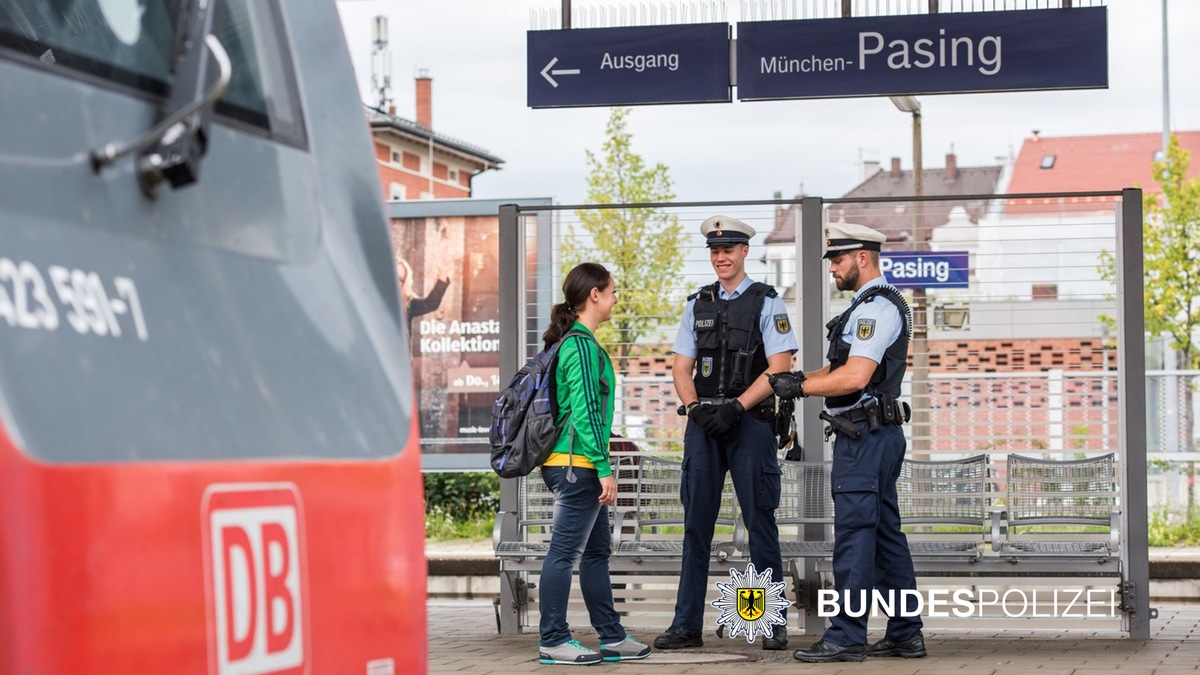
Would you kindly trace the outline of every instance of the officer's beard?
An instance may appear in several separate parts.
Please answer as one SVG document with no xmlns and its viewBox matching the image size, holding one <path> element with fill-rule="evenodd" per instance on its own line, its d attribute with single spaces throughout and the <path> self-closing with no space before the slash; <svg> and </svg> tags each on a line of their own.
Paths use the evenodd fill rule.
<svg viewBox="0 0 1200 675">
<path fill-rule="evenodd" d="M 852 266 L 843 278 L 835 279 L 837 287 L 839 291 L 851 291 L 856 290 L 860 276 L 859 270 L 857 266 Z"/>
</svg>

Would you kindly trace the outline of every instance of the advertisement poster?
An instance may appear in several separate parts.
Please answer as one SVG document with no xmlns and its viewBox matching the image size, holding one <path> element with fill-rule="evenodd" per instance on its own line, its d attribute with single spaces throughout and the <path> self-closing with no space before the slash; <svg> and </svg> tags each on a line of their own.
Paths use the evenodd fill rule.
<svg viewBox="0 0 1200 675">
<path fill-rule="evenodd" d="M 417 387 L 422 454 L 486 453 L 491 408 L 500 386 L 499 361 L 500 318 L 499 313 L 499 231 L 497 215 L 393 218 L 390 224 L 401 293 L 409 323 L 414 381 Z"/>
</svg>

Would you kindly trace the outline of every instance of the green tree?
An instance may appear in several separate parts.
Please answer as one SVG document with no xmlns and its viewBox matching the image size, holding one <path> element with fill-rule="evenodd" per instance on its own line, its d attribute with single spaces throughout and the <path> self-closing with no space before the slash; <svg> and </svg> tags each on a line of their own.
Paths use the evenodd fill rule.
<svg viewBox="0 0 1200 675">
<path fill-rule="evenodd" d="M 1186 369 L 1200 368 L 1200 352 L 1197 348 L 1196 331 L 1200 324 L 1200 258 L 1196 243 L 1200 238 L 1200 177 L 1187 178 L 1192 155 L 1181 147 L 1177 137 L 1171 135 L 1166 161 L 1153 162 L 1153 172 L 1159 179 L 1162 194 L 1146 194 L 1144 198 L 1144 231 L 1143 236 L 1145 329 L 1152 336 L 1168 335 L 1177 354 L 1177 366 Z M 1100 275 L 1111 283 L 1116 281 L 1115 257 L 1106 251 L 1101 253 Z"/>
<path fill-rule="evenodd" d="M 683 267 L 682 232 L 677 216 L 657 207 L 629 206 L 638 204 L 665 203 L 674 199 L 668 167 L 660 163 L 650 166 L 632 150 L 632 135 L 627 129 L 628 108 L 613 108 L 607 124 L 602 156 L 585 151 L 589 168 L 587 203 L 611 205 L 615 208 L 578 210 L 579 224 L 562 240 L 561 255 L 564 271 L 587 259 L 605 264 L 614 275 L 620 297 L 610 322 L 601 326 L 599 338 L 610 348 L 623 371 L 640 337 L 678 318 L 678 299 L 665 290 L 674 286 L 669 281 L 679 275 Z"/>
<path fill-rule="evenodd" d="M 1153 163 L 1153 175 L 1158 176 L 1162 194 L 1146 194 L 1144 198 L 1144 230 L 1143 237 L 1145 330 L 1152 336 L 1167 335 L 1176 354 L 1176 367 L 1182 369 L 1200 369 L 1200 353 L 1196 332 L 1200 324 L 1200 253 L 1196 247 L 1200 237 L 1200 177 L 1187 178 L 1192 154 L 1182 148 L 1177 137 L 1171 135 L 1165 160 Z M 1191 387 L 1184 387 L 1184 399 L 1181 411 L 1185 442 L 1190 444 L 1193 432 Z M 1101 253 L 1100 274 L 1107 281 L 1116 282 L 1115 257 L 1106 251 Z M 1194 475 L 1194 464 L 1186 470 Z M 1191 492 L 1189 492 L 1189 512 L 1192 506 Z M 1104 317 L 1111 324 L 1111 317 Z"/>
</svg>

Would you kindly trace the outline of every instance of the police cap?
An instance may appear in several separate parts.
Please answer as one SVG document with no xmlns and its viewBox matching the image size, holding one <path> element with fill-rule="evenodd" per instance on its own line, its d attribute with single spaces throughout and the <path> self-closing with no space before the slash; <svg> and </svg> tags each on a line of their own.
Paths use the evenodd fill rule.
<svg viewBox="0 0 1200 675">
<path fill-rule="evenodd" d="M 708 218 L 701 224 L 700 231 L 706 238 L 706 243 L 708 247 L 728 246 L 736 244 L 748 244 L 750 239 L 757 233 L 751 226 L 737 219 L 731 217 L 718 215 Z"/>
<path fill-rule="evenodd" d="M 864 225 L 849 223 L 830 223 L 825 228 L 826 240 L 826 252 L 822 258 L 831 259 L 843 253 L 858 250 L 880 251 L 883 243 L 887 239 L 886 235 Z"/>
</svg>

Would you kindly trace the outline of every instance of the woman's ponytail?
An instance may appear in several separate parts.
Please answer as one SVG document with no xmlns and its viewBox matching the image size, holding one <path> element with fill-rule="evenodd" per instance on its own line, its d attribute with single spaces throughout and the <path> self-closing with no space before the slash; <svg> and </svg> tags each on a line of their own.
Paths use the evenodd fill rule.
<svg viewBox="0 0 1200 675">
<path fill-rule="evenodd" d="M 550 319 L 550 325 L 543 336 L 544 348 L 548 349 L 561 339 L 572 327 L 577 316 L 576 310 L 567 303 L 563 302 L 556 305 L 552 308 Z"/>
<path fill-rule="evenodd" d="M 557 304 L 552 308 L 549 327 L 543 335 L 544 348 L 548 349 L 561 339 L 571 328 L 584 307 L 593 288 L 606 289 L 611 282 L 612 276 L 604 266 L 597 263 L 585 262 L 574 267 L 566 276 L 563 283 L 564 302 Z"/>
</svg>

